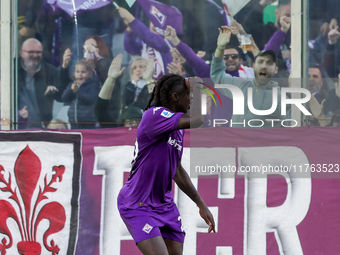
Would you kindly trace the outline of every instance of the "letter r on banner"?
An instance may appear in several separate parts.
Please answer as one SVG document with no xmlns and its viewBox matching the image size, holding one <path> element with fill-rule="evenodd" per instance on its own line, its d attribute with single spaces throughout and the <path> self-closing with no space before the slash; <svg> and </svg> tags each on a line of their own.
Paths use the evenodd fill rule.
<svg viewBox="0 0 340 255">
<path fill-rule="evenodd" d="M 266 173 L 258 174 L 247 173 L 246 178 L 245 207 L 245 231 L 244 254 L 250 255 L 255 254 L 266 254 L 266 233 L 274 231 L 281 255 L 302 255 L 303 253 L 296 227 L 304 218 L 308 211 L 311 199 L 311 176 L 310 172 L 303 173 L 291 172 L 286 173 L 280 172 L 271 173 L 267 172 Z M 296 147 L 279 147 L 273 147 L 239 148 L 239 166 L 269 165 L 276 166 L 299 165 L 308 163 L 307 157 L 302 150 Z M 286 180 L 288 189 L 286 199 L 284 203 L 277 207 L 268 208 L 266 202 L 267 194 L 267 181 L 270 174 L 282 175 Z"/>
</svg>

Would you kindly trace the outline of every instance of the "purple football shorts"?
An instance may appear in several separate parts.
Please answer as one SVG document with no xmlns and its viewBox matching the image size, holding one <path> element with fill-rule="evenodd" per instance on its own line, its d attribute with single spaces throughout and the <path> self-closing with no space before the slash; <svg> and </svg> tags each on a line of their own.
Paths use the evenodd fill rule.
<svg viewBox="0 0 340 255">
<path fill-rule="evenodd" d="M 120 210 L 120 214 L 136 244 L 144 240 L 154 237 L 159 236 L 183 243 L 184 242 L 185 232 L 182 226 L 181 219 L 177 206 L 174 204 L 171 206 L 166 208 L 166 210 L 148 209 L 140 208 L 142 209 L 126 210 Z"/>
</svg>

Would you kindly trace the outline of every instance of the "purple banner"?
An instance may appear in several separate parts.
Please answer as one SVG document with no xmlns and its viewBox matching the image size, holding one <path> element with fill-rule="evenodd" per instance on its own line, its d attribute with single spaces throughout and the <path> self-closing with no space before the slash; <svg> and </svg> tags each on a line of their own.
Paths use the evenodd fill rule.
<svg viewBox="0 0 340 255">
<path fill-rule="evenodd" d="M 339 248 L 340 221 L 338 215 L 340 208 L 340 167 L 339 154 L 340 140 L 338 128 L 304 127 L 300 128 L 261 129 L 213 128 L 189 130 L 185 134 L 182 166 L 189 172 L 193 183 L 214 215 L 217 233 L 207 234 L 208 227 L 200 217 L 196 205 L 175 186 L 173 195 L 180 212 L 186 235 L 183 255 L 225 254 L 322 254 L 329 255 L 338 254 Z M 0 254 L 66 254 L 117 255 L 141 254 L 120 217 L 117 208 L 117 195 L 129 175 L 136 137 L 136 129 L 119 128 L 94 130 L 72 130 L 68 132 L 41 131 L 23 132 L 13 131 L 0 133 Z"/>
<path fill-rule="evenodd" d="M 48 0 L 49 5 L 50 4 L 54 4 L 58 7 L 63 10 L 67 13 L 72 17 L 74 16 L 74 12 L 76 9 L 76 12 L 81 11 L 85 11 L 90 10 L 97 9 L 106 5 L 110 4 L 113 0 Z"/>
<path fill-rule="evenodd" d="M 150 0 L 137 0 L 137 1 L 147 15 L 150 20 L 154 25 L 156 29 L 160 34 L 164 34 L 165 29 L 169 25 L 176 29 L 177 34 L 183 34 L 183 18 L 182 14 L 176 7 L 167 5 L 156 1 Z"/>
</svg>

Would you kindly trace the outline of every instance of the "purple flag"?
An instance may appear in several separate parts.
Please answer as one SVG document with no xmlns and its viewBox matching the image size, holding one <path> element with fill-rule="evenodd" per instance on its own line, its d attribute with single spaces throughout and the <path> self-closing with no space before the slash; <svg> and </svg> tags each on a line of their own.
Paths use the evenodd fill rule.
<svg viewBox="0 0 340 255">
<path fill-rule="evenodd" d="M 137 1 L 147 15 L 151 22 L 154 24 L 156 31 L 163 35 L 165 30 L 168 25 L 172 26 L 176 31 L 177 34 L 183 34 L 183 18 L 182 14 L 176 7 L 167 5 L 153 0 L 137 0 Z"/>
<path fill-rule="evenodd" d="M 72 17 L 74 16 L 74 12 L 90 10 L 99 8 L 109 4 L 113 1 L 111 0 L 48 0 L 46 1 L 50 4 L 54 4 L 61 9 L 62 9 Z"/>
<path fill-rule="evenodd" d="M 216 14 L 218 13 L 222 15 L 223 17 L 223 25 L 227 26 L 231 23 L 229 22 L 228 24 L 228 16 L 225 10 L 216 3 L 215 1 L 211 0 L 205 0 L 206 3 L 211 5 L 215 7 L 216 9 Z"/>
</svg>

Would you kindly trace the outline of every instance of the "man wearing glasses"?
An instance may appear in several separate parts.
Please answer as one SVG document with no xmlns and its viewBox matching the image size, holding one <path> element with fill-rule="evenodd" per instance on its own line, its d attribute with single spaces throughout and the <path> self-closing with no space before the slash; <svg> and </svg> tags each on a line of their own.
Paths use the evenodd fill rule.
<svg viewBox="0 0 340 255">
<path fill-rule="evenodd" d="M 29 38 L 23 43 L 18 64 L 18 129 L 22 129 L 41 128 L 44 124 L 49 122 L 52 118 L 53 103 L 55 99 L 61 102 L 61 97 L 62 89 L 60 89 L 59 74 L 58 69 L 50 64 L 47 63 L 42 60 L 43 48 L 42 44 L 37 40 L 33 38 Z"/>
<path fill-rule="evenodd" d="M 179 39 L 174 28 L 170 26 L 167 26 L 164 37 L 171 42 L 186 61 L 188 65 L 192 68 L 195 75 L 202 78 L 210 78 L 210 66 L 202 59 L 187 45 Z M 233 76 L 244 78 L 254 78 L 254 72 L 252 68 L 248 67 L 242 65 L 243 61 L 240 55 L 240 51 L 237 46 L 227 45 L 224 51 L 224 55 L 225 63 L 226 67 L 225 72 Z"/>
<path fill-rule="evenodd" d="M 211 70 L 211 78 L 215 84 L 225 84 L 232 85 L 243 93 L 244 101 L 249 104 L 244 104 L 244 114 L 233 114 L 232 121 L 230 126 L 242 128 L 259 128 L 282 127 L 281 120 L 289 119 L 290 115 L 290 110 L 289 108 L 286 115 L 281 115 L 281 93 L 277 82 L 272 80 L 273 76 L 277 73 L 278 69 L 276 62 L 276 54 L 271 50 L 266 50 L 262 51 L 255 57 L 254 70 L 255 79 L 242 79 L 234 77 L 224 71 L 225 67 L 222 56 L 226 62 L 225 52 L 226 54 L 225 48 L 228 44 L 230 40 L 231 32 L 230 28 L 226 26 L 222 26 L 219 30 L 219 35 L 217 41 L 217 47 L 212 61 Z M 234 100 L 239 100 L 241 96 L 234 91 L 235 95 L 227 88 L 221 88 L 220 90 L 222 94 Z M 278 100 L 274 101 L 273 96 L 273 91 L 276 91 Z M 267 113 L 259 113 L 259 111 L 264 111 L 270 109 Z M 254 109 L 250 110 L 249 101 Z M 231 62 L 231 56 L 226 60 Z M 235 122 L 235 126 L 231 124 Z"/>
<path fill-rule="evenodd" d="M 254 78 L 254 72 L 253 68 L 245 66 L 242 65 L 243 61 L 244 60 L 240 57 L 240 53 L 239 51 L 236 47 L 231 45 L 227 45 L 224 51 L 224 56 L 223 56 L 225 64 L 226 69 L 225 71 L 232 76 L 236 77 L 247 78 Z"/>
</svg>

